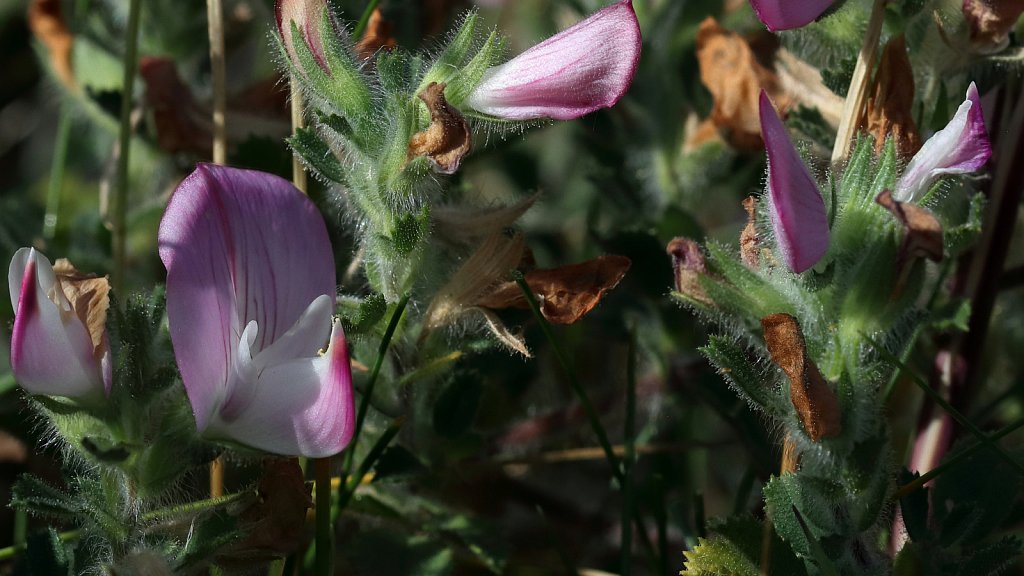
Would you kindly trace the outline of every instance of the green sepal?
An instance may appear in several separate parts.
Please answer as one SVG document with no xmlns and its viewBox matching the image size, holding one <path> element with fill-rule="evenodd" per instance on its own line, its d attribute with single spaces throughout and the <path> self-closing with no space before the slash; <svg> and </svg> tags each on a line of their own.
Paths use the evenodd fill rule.
<svg viewBox="0 0 1024 576">
<path fill-rule="evenodd" d="M 82 510 L 80 502 L 70 495 L 55 488 L 41 479 L 31 474 L 22 474 L 15 482 L 12 488 L 12 493 L 9 505 L 16 510 L 22 510 L 31 514 L 65 520 L 73 520 L 77 519 Z"/>
<path fill-rule="evenodd" d="M 708 345 L 700 348 L 700 352 L 707 358 L 738 396 L 752 406 L 776 418 L 782 418 L 785 414 L 785 407 L 776 391 L 770 376 L 765 370 L 760 370 L 753 365 L 744 351 L 729 339 L 718 336 L 710 336 Z"/>
<path fill-rule="evenodd" d="M 394 95 L 398 95 L 408 98 L 414 96 L 412 83 L 412 79 L 419 76 L 424 62 L 419 56 L 411 54 L 399 48 L 391 50 L 383 51 L 378 54 L 376 60 L 377 74 L 381 87 L 384 91 Z"/>
<path fill-rule="evenodd" d="M 470 11 L 466 15 L 451 41 L 441 54 L 428 69 L 415 91 L 417 94 L 433 82 L 446 83 L 461 69 L 474 43 L 478 14 L 474 11 Z"/>
<path fill-rule="evenodd" d="M 724 248 L 710 241 L 707 245 L 708 258 L 707 263 L 711 271 L 716 272 L 743 296 L 745 303 L 735 302 L 755 326 L 765 316 L 776 313 L 794 313 L 793 305 L 777 290 L 775 286 L 756 272 L 748 268 L 734 256 L 726 252 Z"/>
<path fill-rule="evenodd" d="M 314 170 L 325 179 L 338 183 L 343 184 L 347 181 L 344 168 L 327 144 L 317 134 L 315 130 L 308 128 L 297 128 L 293 136 L 287 139 L 289 145 L 295 153 L 301 157 L 305 164 Z M 336 117 L 339 121 L 345 122 L 340 117 Z"/>
<path fill-rule="evenodd" d="M 453 106 L 460 107 L 480 82 L 488 69 L 495 65 L 504 51 L 504 39 L 498 35 L 496 31 L 492 31 L 477 54 L 461 70 L 458 74 L 451 77 L 447 82 L 447 87 L 445 91 L 446 100 Z"/>
<path fill-rule="evenodd" d="M 972 246 L 981 235 L 986 202 L 986 197 L 982 194 L 978 193 L 971 196 L 967 217 L 964 222 L 945 231 L 943 236 L 946 253 L 952 258 L 957 258 Z"/>
</svg>

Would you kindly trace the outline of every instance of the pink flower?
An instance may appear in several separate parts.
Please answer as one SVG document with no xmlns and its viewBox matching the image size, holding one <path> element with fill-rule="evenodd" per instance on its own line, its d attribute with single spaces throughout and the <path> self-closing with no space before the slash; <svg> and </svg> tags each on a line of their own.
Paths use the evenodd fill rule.
<svg viewBox="0 0 1024 576">
<path fill-rule="evenodd" d="M 983 167 L 992 154 L 976 85 L 972 82 L 967 91 L 966 98 L 946 127 L 930 137 L 911 160 L 897 184 L 894 199 L 903 202 L 910 202 L 920 199 L 938 177 L 948 174 L 961 174 L 975 171 Z"/>
<path fill-rule="evenodd" d="M 789 138 L 784 126 L 766 93 L 762 90 L 760 97 L 760 117 L 762 136 L 765 142 L 768 159 L 768 179 L 769 215 L 779 251 L 786 266 L 795 273 L 800 273 L 814 266 L 827 251 L 829 242 L 829 231 L 825 207 L 820 191 Z"/>
<path fill-rule="evenodd" d="M 337 29 L 325 0 L 276 0 L 275 5 L 275 12 L 276 22 L 279 34 L 291 60 L 298 69 L 303 69 L 302 62 L 296 49 L 296 40 L 293 36 L 292 22 L 303 36 L 298 40 L 304 42 L 306 47 L 324 72 L 330 74 L 322 36 L 322 28 L 325 18 L 332 24 L 333 30 Z"/>
<path fill-rule="evenodd" d="M 11 301 L 16 313 L 11 343 L 11 368 L 18 383 L 31 394 L 62 396 L 74 398 L 100 398 L 109 393 L 112 380 L 111 352 L 104 327 L 107 301 L 105 279 L 88 279 L 77 275 L 66 261 L 57 261 L 61 269 L 57 274 L 47 258 L 32 248 L 21 248 L 13 256 L 9 271 L 9 286 Z M 83 291 L 77 286 L 80 281 L 103 284 Z"/>
<path fill-rule="evenodd" d="M 466 101 L 466 106 L 488 115 L 511 120 L 546 118 L 565 120 L 577 118 L 601 108 L 611 107 L 625 94 L 633 79 L 641 51 L 641 36 L 638 22 L 630 0 L 623 0 L 601 10 L 573 26 L 529 49 L 505 64 L 489 69 Z"/>
<path fill-rule="evenodd" d="M 349 358 L 341 323 L 331 318 L 335 302 L 335 267 L 324 221 L 312 203 L 284 179 L 264 173 L 202 164 L 176 188 L 159 227 L 159 254 L 167 270 L 167 309 L 172 343 L 199 432 L 208 437 L 233 442 L 275 454 L 326 457 L 340 452 L 350 441 L 355 421 Z"/>
<path fill-rule="evenodd" d="M 817 19 L 833 4 L 835 0 L 750 0 L 751 5 L 758 17 L 770 31 L 778 31 L 794 29 L 807 25 Z"/>
</svg>

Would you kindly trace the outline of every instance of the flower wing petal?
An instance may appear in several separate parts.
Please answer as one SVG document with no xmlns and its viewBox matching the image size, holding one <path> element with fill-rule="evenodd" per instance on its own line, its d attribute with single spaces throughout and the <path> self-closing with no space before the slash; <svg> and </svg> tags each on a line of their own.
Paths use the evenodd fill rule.
<svg viewBox="0 0 1024 576">
<path fill-rule="evenodd" d="M 762 135 L 766 145 L 768 164 L 769 215 L 780 252 L 787 267 L 795 273 L 801 273 L 816 264 L 827 251 L 829 239 L 827 216 L 823 200 L 816 184 L 790 140 L 783 124 L 766 93 L 762 91 L 760 97 L 760 112 Z"/>
<path fill-rule="evenodd" d="M 975 171 L 983 167 L 992 154 L 977 88 L 973 81 L 968 89 L 966 98 L 946 127 L 929 138 L 911 160 L 897 184 L 894 196 L 898 201 L 907 202 L 917 200 L 939 176 L 947 174 L 961 174 Z"/>
<path fill-rule="evenodd" d="M 202 164 L 180 184 L 168 205 L 159 229 L 159 252 L 167 270 L 168 314 L 172 341 L 199 430 L 203 430 L 222 399 L 230 393 L 231 371 L 243 327 L 255 320 L 259 333 L 253 344 L 254 354 L 266 348 L 295 324 L 312 301 L 323 295 L 333 296 L 335 290 L 333 257 L 324 222 L 313 204 L 286 181 L 270 174 Z"/>
<path fill-rule="evenodd" d="M 338 453 L 348 444 L 354 431 L 355 411 L 348 351 L 340 321 L 335 320 L 327 352 L 315 358 L 302 358 L 264 367 L 257 377 L 237 391 L 246 395 L 244 409 L 235 411 L 226 418 L 214 418 L 210 431 L 251 447 L 275 454 L 312 457 L 327 457 Z"/>
<path fill-rule="evenodd" d="M 575 25 L 536 45 L 504 64 L 490 69 L 465 102 L 468 107 L 493 116 L 517 120 L 548 118 L 563 120 L 574 119 L 601 108 L 612 106 L 625 94 L 633 79 L 641 51 L 641 35 L 638 22 L 630 0 L 623 0 L 601 10 Z"/>
</svg>

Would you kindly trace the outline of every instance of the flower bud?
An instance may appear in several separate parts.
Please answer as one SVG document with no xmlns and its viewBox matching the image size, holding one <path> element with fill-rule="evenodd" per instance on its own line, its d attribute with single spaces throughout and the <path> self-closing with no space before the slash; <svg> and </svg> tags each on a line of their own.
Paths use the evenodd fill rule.
<svg viewBox="0 0 1024 576">
<path fill-rule="evenodd" d="M 40 253 L 31 248 L 22 248 L 15 253 L 9 269 L 9 286 L 12 305 L 16 313 L 11 345 L 11 366 L 17 382 L 30 393 L 75 398 L 97 397 L 109 393 L 112 380 L 112 365 L 110 347 L 104 327 L 107 313 L 109 285 L 105 279 L 82 276 L 65 260 L 58 260 L 56 268 Z"/>
<path fill-rule="evenodd" d="M 566 120 L 577 118 L 601 108 L 610 107 L 622 97 L 631 84 L 641 52 L 641 36 L 638 22 L 630 0 L 623 0 L 601 10 L 566 30 L 529 49 L 507 63 L 489 69 L 466 100 L 466 106 L 485 114 L 505 119 L 520 120 L 543 118 Z"/>
</svg>

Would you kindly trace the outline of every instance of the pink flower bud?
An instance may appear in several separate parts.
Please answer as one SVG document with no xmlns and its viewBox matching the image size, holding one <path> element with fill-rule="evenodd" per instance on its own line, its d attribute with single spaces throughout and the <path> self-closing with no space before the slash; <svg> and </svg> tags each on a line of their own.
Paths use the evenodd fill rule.
<svg viewBox="0 0 1024 576">
<path fill-rule="evenodd" d="M 601 10 L 575 25 L 529 49 L 505 64 L 489 69 L 465 102 L 466 106 L 491 116 L 515 120 L 546 118 L 565 120 L 577 118 L 596 110 L 612 106 L 625 94 L 633 79 L 641 51 L 641 36 L 638 22 L 630 0 L 623 0 Z"/>
<path fill-rule="evenodd" d="M 768 190 L 770 219 L 779 251 L 786 266 L 795 273 L 800 273 L 814 266 L 827 251 L 829 242 L 829 230 L 825 206 L 819 189 L 790 140 L 783 124 L 766 93 L 762 90 L 760 97 L 760 123 L 768 158 Z"/>
<path fill-rule="evenodd" d="M 333 24 L 333 17 L 330 13 L 325 0 L 276 0 L 275 5 L 275 13 L 278 32 L 290 58 L 296 67 L 302 70 L 302 65 L 296 49 L 296 40 L 293 36 L 293 22 L 302 36 L 298 40 L 304 42 L 321 68 L 329 74 L 329 70 L 321 32 L 321 27 L 325 17 L 330 18 Z"/>
<path fill-rule="evenodd" d="M 750 0 L 751 5 L 758 17 L 770 31 L 778 31 L 794 29 L 807 25 L 817 19 L 833 4 L 835 0 Z"/>
</svg>

